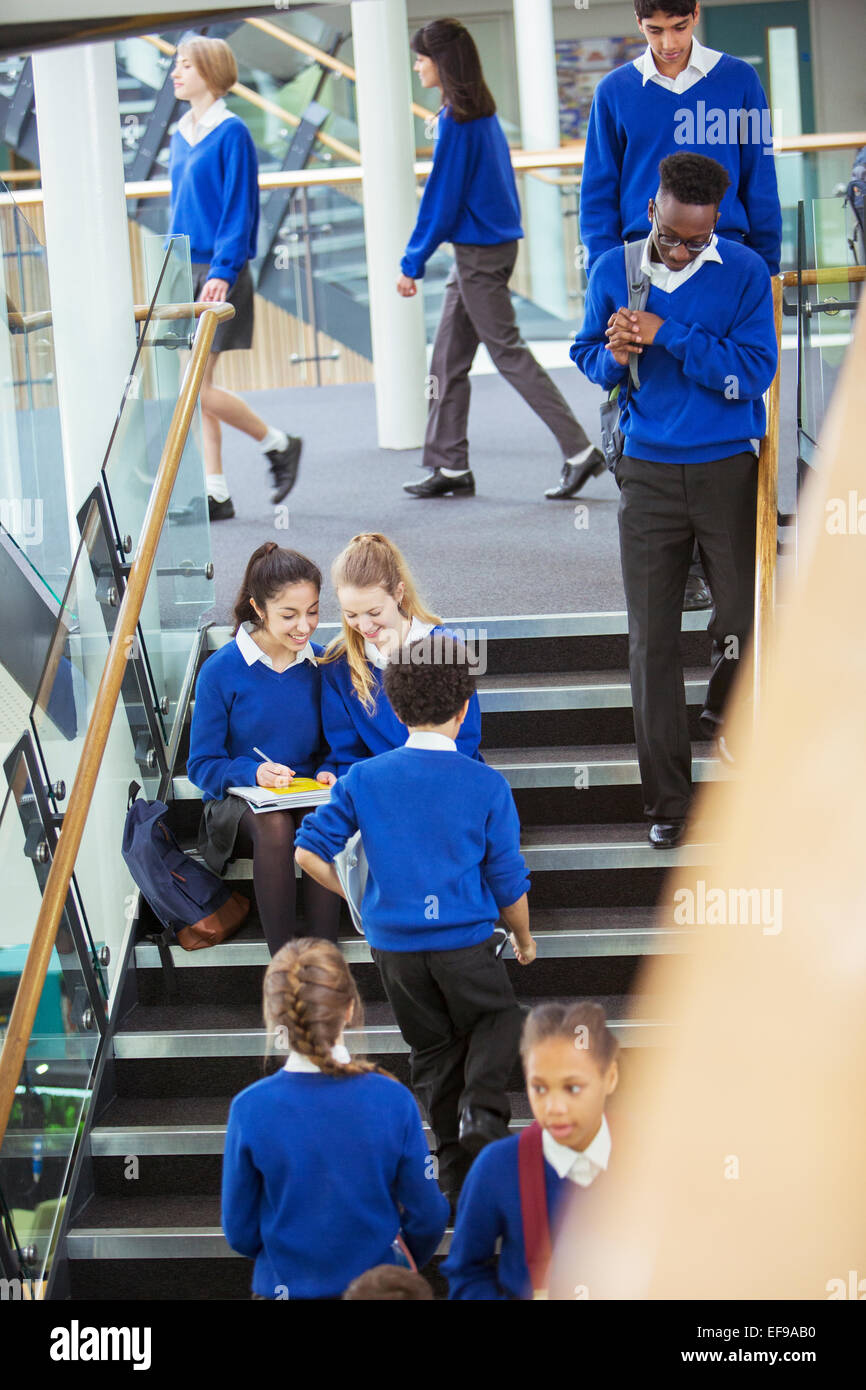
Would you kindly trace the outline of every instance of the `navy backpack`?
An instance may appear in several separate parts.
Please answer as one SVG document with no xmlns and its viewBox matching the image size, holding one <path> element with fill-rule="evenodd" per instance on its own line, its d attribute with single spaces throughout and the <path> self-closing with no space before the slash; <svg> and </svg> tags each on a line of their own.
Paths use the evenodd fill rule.
<svg viewBox="0 0 866 1390">
<path fill-rule="evenodd" d="M 196 950 L 218 944 L 230 938 L 241 925 L 249 911 L 249 900 L 239 893 L 232 892 L 224 882 L 181 850 L 174 836 L 165 823 L 168 807 L 159 801 L 138 800 L 139 784 L 130 784 L 128 808 L 123 837 L 122 854 L 134 880 L 164 928 L 164 933 L 154 938 L 164 948 L 174 939 L 184 950 Z"/>
</svg>

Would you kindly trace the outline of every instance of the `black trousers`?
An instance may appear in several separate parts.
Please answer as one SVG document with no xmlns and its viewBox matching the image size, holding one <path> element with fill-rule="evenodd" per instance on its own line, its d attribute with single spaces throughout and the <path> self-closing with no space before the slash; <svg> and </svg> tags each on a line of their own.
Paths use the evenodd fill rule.
<svg viewBox="0 0 866 1390">
<path fill-rule="evenodd" d="M 636 736 L 646 817 L 654 821 L 685 819 L 692 794 L 690 740 L 679 646 L 684 588 L 696 541 L 714 602 L 708 626 L 713 641 L 710 677 L 701 718 L 702 727 L 711 734 L 721 726 L 725 703 L 750 633 L 753 617 L 757 488 L 757 457 L 751 451 L 706 463 L 675 465 L 622 456 L 615 473 L 620 488 L 619 521 L 622 568 L 628 613 L 630 673 Z"/>
<path fill-rule="evenodd" d="M 459 1114 L 467 1106 L 479 1106 L 498 1114 L 506 1125 L 511 1117 L 507 1086 L 518 1053 L 522 1016 L 504 962 L 494 955 L 498 938 L 491 936 L 485 943 L 454 950 L 422 952 L 372 951 L 402 1035 L 410 1046 L 411 1084 L 433 1131 L 439 1165 L 439 1182 L 445 1192 L 456 1191 L 470 1162 L 458 1143 Z"/>
</svg>

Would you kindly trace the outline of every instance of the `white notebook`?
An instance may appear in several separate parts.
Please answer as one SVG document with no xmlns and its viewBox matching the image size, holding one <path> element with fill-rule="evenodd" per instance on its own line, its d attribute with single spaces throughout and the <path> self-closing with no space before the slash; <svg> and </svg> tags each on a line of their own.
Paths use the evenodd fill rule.
<svg viewBox="0 0 866 1390">
<path fill-rule="evenodd" d="M 240 797 L 250 805 L 254 812 L 267 811 L 279 809 L 305 808 L 327 803 L 330 798 L 330 788 L 309 778 L 296 777 L 288 787 L 283 789 L 266 788 L 259 786 L 233 786 L 228 789 L 229 794 Z"/>
</svg>

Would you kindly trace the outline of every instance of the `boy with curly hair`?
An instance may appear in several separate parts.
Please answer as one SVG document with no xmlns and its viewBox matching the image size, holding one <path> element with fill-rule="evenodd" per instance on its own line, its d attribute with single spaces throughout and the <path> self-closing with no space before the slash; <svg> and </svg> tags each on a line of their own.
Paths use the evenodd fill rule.
<svg viewBox="0 0 866 1390">
<path fill-rule="evenodd" d="M 504 964 L 497 956 L 494 929 L 500 916 L 510 930 L 515 955 L 522 966 L 532 962 L 536 949 L 529 930 L 526 865 L 519 848 L 520 825 L 510 788 L 501 773 L 458 752 L 455 741 L 476 685 L 464 645 L 446 633 L 435 633 L 401 650 L 388 666 L 383 683 L 386 696 L 410 734 L 404 746 L 356 763 L 332 788 L 330 802 L 305 819 L 296 837 L 296 860 L 306 872 L 336 893 L 342 892 L 332 860 L 360 828 L 370 870 L 362 906 L 365 932 L 401 1033 L 410 1046 L 411 1083 L 434 1132 L 440 1187 L 454 1202 L 472 1158 L 486 1144 L 507 1135 L 511 1109 L 506 1088 L 517 1054 L 522 1015 Z"/>
</svg>

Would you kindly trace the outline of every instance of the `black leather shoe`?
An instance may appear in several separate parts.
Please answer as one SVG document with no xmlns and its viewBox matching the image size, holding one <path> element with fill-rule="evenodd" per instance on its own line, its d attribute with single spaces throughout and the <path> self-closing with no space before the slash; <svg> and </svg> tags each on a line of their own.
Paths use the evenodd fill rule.
<svg viewBox="0 0 866 1390">
<path fill-rule="evenodd" d="M 208 494 L 208 515 L 211 522 L 234 518 L 235 514 L 235 510 L 230 497 L 222 501 L 218 501 Z"/>
<path fill-rule="evenodd" d="M 556 487 L 545 490 L 545 497 L 552 500 L 565 500 L 575 498 L 591 476 L 597 476 L 603 473 L 606 468 L 604 456 L 599 449 L 594 448 L 585 464 L 575 465 L 564 462 L 560 482 Z"/>
<path fill-rule="evenodd" d="M 687 579 L 683 603 L 683 611 L 690 611 L 710 609 L 713 605 L 712 595 L 704 578 L 699 575 L 694 575 L 690 573 Z"/>
<path fill-rule="evenodd" d="M 475 479 L 470 469 L 458 477 L 447 477 L 437 468 L 431 472 L 428 478 L 419 483 L 405 483 L 402 488 L 410 495 L 423 498 L 462 494 L 475 495 Z"/>
<path fill-rule="evenodd" d="M 271 498 L 272 505 L 278 503 L 290 492 L 296 481 L 303 440 L 298 437 L 288 436 L 288 442 L 284 450 L 271 450 L 265 455 L 269 459 L 274 488 Z"/>
<path fill-rule="evenodd" d="M 650 842 L 655 848 L 666 849 L 675 847 L 681 840 L 684 830 L 684 822 L 665 822 L 651 824 L 648 834 Z"/>
<path fill-rule="evenodd" d="M 485 1145 L 508 1136 L 508 1125 L 498 1114 L 480 1107 L 466 1107 L 461 1114 L 459 1129 L 459 1140 L 462 1148 L 475 1157 Z"/>
</svg>

